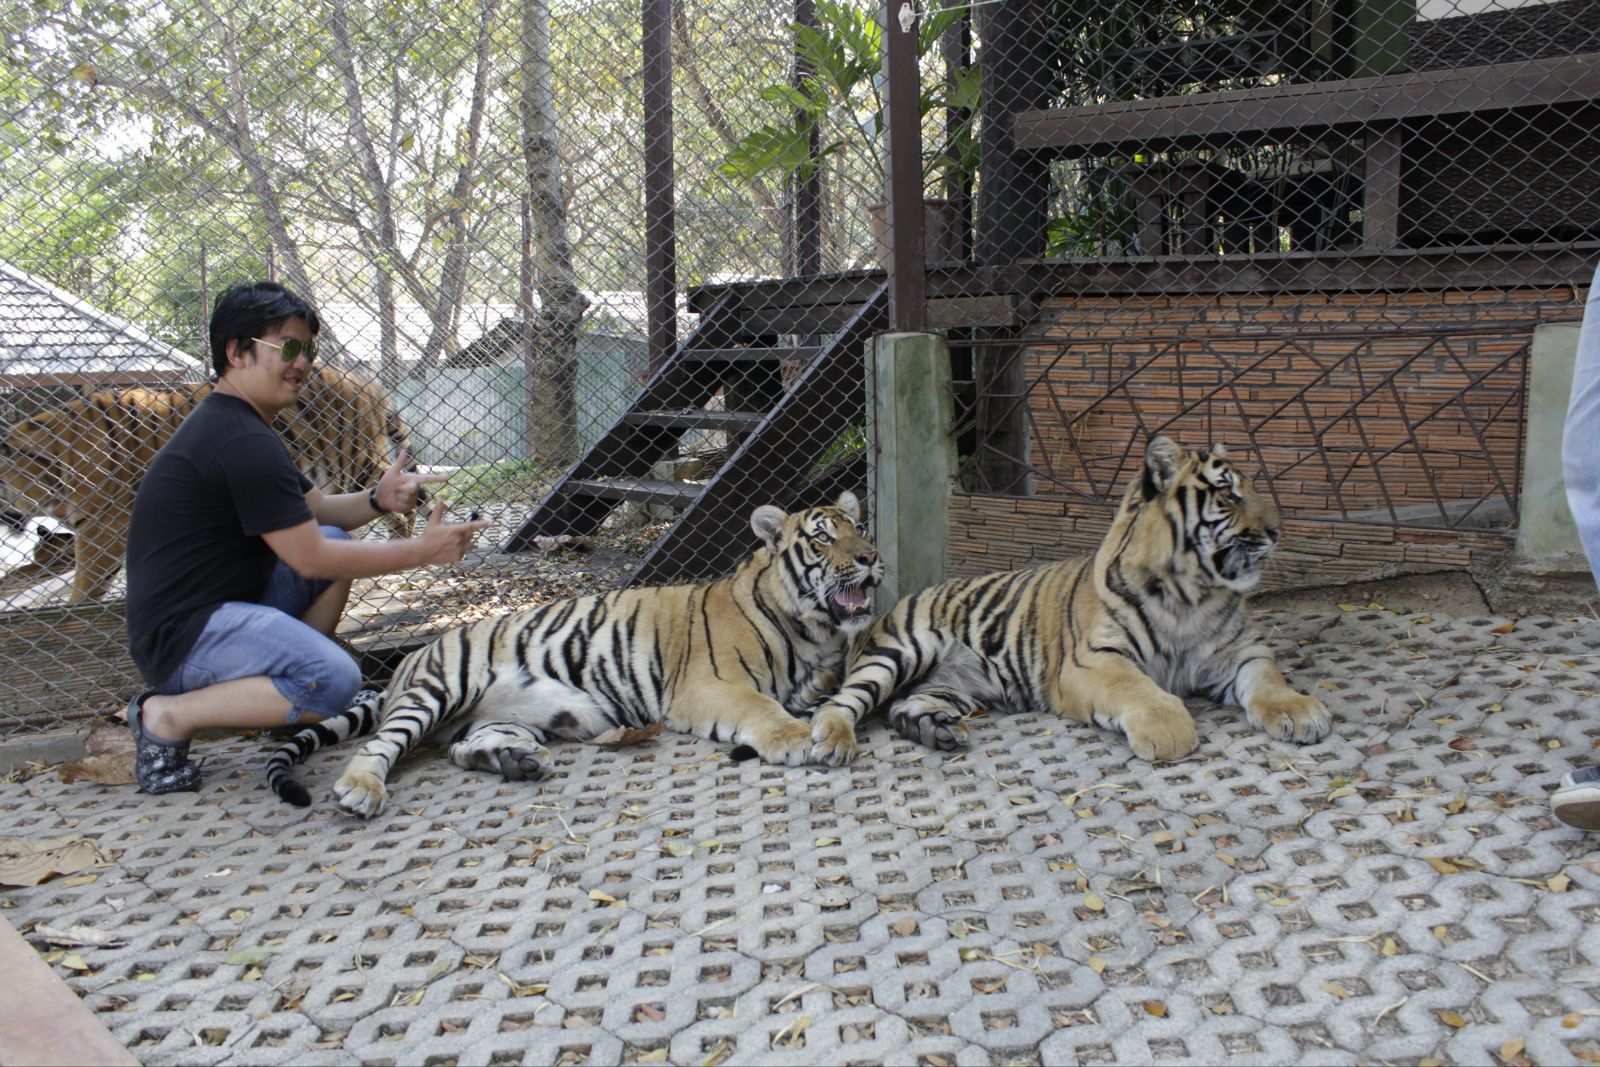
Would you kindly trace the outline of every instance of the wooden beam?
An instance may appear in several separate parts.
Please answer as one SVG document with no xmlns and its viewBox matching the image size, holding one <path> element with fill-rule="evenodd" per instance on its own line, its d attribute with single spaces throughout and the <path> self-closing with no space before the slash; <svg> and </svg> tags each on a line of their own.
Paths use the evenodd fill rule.
<svg viewBox="0 0 1600 1067">
<path fill-rule="evenodd" d="M 1365 178 L 1363 186 L 1363 243 L 1367 249 L 1377 251 L 1399 245 L 1402 148 L 1402 127 L 1397 123 L 1387 123 L 1368 130 L 1365 154 Z"/>
<path fill-rule="evenodd" d="M 886 131 L 885 174 L 886 226 L 890 237 L 889 276 L 889 326 L 893 332 L 920 333 L 927 329 L 926 300 L 926 274 L 927 254 L 923 215 L 920 81 L 918 57 L 919 26 L 914 7 L 902 0 L 880 0 L 880 25 L 882 36 L 882 75 L 884 82 L 884 127 Z"/>
<path fill-rule="evenodd" d="M 1157 149 L 1269 143 L 1304 132 L 1423 118 L 1595 100 L 1600 99 L 1600 53 L 1590 52 L 1551 58 L 1462 68 L 1111 103 L 1079 107 L 1017 112 L 1014 127 L 1017 147 L 1062 157 L 1111 154 L 1136 148 Z"/>
<path fill-rule="evenodd" d="M 646 296 L 649 366 L 652 373 L 662 366 L 677 346 L 676 323 L 676 287 L 674 137 L 672 107 L 671 0 L 643 0 L 642 17 L 643 75 L 642 79 Z"/>
<path fill-rule="evenodd" d="M 1315 291 L 1374 291 L 1415 288 L 1587 285 L 1600 254 L 1600 240 L 1583 242 L 1376 250 L 1361 249 L 1334 253 L 1299 252 L 1265 255 L 1150 256 L 1101 260 L 1078 259 L 991 267 L 968 264 L 929 267 L 929 300 L 985 295 L 1049 296 L 1064 293 L 1099 295 L 1158 292 Z M 884 282 L 883 271 L 858 271 L 805 280 L 789 279 L 707 285 L 691 290 L 692 303 L 707 305 L 724 294 L 750 308 L 787 308 L 795 317 L 820 304 L 845 303 L 860 289 Z"/>
<path fill-rule="evenodd" d="M 40 1065 L 138 1065 L 139 1061 L 128 1051 L 4 918 L 0 918 L 0 967 L 4 973 L 7 992 L 5 1010 L 0 1020 L 0 1063 Z"/>
</svg>

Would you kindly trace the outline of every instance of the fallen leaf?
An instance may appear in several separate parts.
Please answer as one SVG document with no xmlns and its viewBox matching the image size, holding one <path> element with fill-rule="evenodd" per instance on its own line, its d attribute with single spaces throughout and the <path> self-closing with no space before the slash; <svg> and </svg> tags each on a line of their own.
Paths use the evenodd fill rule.
<svg viewBox="0 0 1600 1067">
<path fill-rule="evenodd" d="M 1391 937 L 1384 940 L 1381 950 L 1381 954 L 1386 957 L 1394 957 L 1398 952 L 1398 945 L 1394 938 Z"/>
<path fill-rule="evenodd" d="M 1447 747 L 1456 751 L 1473 751 L 1477 749 L 1476 744 L 1470 739 L 1463 736 L 1458 736 L 1448 742 Z"/>
<path fill-rule="evenodd" d="M 1101 912 L 1105 911 L 1105 905 L 1104 901 L 1098 894 L 1092 893 L 1087 893 L 1084 900 L 1084 905 L 1092 911 Z"/>
<path fill-rule="evenodd" d="M 1582 1015 L 1578 1012 L 1570 1012 L 1562 1018 L 1561 1025 L 1565 1028 L 1572 1029 L 1578 1027 L 1582 1021 Z"/>
<path fill-rule="evenodd" d="M 247 966 L 262 963 L 269 959 L 274 952 L 273 948 L 265 946 L 254 946 L 236 950 L 226 957 L 225 963 L 233 965 L 243 965 Z"/>
<path fill-rule="evenodd" d="M 62 783 L 71 784 L 81 780 L 110 785 L 131 784 L 135 782 L 134 765 L 135 754 L 131 751 L 106 753 L 87 757 L 81 760 L 61 764 L 56 769 Z"/>
<path fill-rule="evenodd" d="M 1107 962 L 1102 956 L 1094 955 L 1088 958 L 1086 962 L 1089 967 L 1097 974 L 1103 974 L 1107 966 Z"/>
<path fill-rule="evenodd" d="M 70 954 L 63 957 L 60 962 L 62 966 L 72 970 L 81 971 L 86 971 L 90 970 L 88 963 L 80 956 L 76 954 Z"/>
<path fill-rule="evenodd" d="M 1448 861 L 1437 857 L 1424 857 L 1424 860 L 1437 871 L 1441 874 L 1446 875 L 1458 873 L 1460 869 L 1456 866 Z"/>
<path fill-rule="evenodd" d="M 1436 1010 L 1435 1014 L 1440 1021 L 1454 1028 L 1460 1029 L 1465 1028 L 1468 1024 L 1467 1020 L 1460 1015 L 1456 1013 L 1445 1010 Z"/>
<path fill-rule="evenodd" d="M 1525 1037 L 1517 1036 L 1506 1041 L 1499 1047 L 1499 1054 L 1503 1060 L 1512 1060 L 1520 1056 L 1525 1046 Z"/>
<path fill-rule="evenodd" d="M 594 746 L 613 749 L 639 744 L 660 734 L 664 728 L 664 723 L 657 721 L 642 728 L 620 727 L 601 733 L 590 739 L 588 743 Z"/>
<path fill-rule="evenodd" d="M 1348 998 L 1353 995 L 1350 991 L 1335 983 L 1331 982 L 1326 982 L 1321 984 L 1321 989 L 1340 999 Z"/>
<path fill-rule="evenodd" d="M 1509 634 L 1515 632 L 1515 624 L 1512 622 L 1507 622 L 1491 629 L 1490 633 L 1501 634 Z"/>
<path fill-rule="evenodd" d="M 1150 1015 L 1159 1018 L 1164 1018 L 1167 1014 L 1167 1006 L 1161 1001 L 1152 1000 L 1143 1002 L 1143 1009 Z"/>
<path fill-rule="evenodd" d="M 890 925 L 891 931 L 898 936 L 911 936 L 918 932 L 918 924 L 914 917 L 907 916 Z"/>
<path fill-rule="evenodd" d="M 69 875 L 101 862 L 105 859 L 94 842 L 81 836 L 35 838 L 0 836 L 0 886 L 31 887 L 58 875 Z M 62 884 L 85 884 L 96 879 L 97 875 L 90 875 L 83 881 Z"/>
<path fill-rule="evenodd" d="M 1563 873 L 1558 873 L 1550 878 L 1546 883 L 1550 891 L 1554 893 L 1563 893 L 1567 891 L 1571 884 L 1571 879 Z"/>
<path fill-rule="evenodd" d="M 82 744 L 85 752 L 88 756 L 125 751 L 134 752 L 134 741 L 126 724 L 122 722 L 113 722 L 99 721 L 92 728 Z"/>
<path fill-rule="evenodd" d="M 592 889 L 587 894 L 588 898 L 603 905 L 619 904 L 619 906 L 627 906 L 624 904 L 620 904 L 616 898 L 601 890 L 597 889 Z"/>
<path fill-rule="evenodd" d="M 112 933 L 95 929 L 86 925 L 75 925 L 64 931 L 39 922 L 34 926 L 32 933 L 42 937 L 51 944 L 73 947 L 96 947 L 119 946 L 125 944 L 125 940 Z"/>
</svg>

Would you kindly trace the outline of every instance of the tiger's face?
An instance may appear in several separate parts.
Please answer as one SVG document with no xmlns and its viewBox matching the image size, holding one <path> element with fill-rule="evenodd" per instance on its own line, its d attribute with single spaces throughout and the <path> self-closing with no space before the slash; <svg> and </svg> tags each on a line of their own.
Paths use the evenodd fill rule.
<svg viewBox="0 0 1600 1067">
<path fill-rule="evenodd" d="M 1158 504 L 1167 519 L 1168 531 L 1181 531 L 1171 548 L 1173 556 L 1188 560 L 1207 584 L 1247 593 L 1259 581 L 1262 563 L 1280 539 L 1281 519 L 1277 509 L 1256 491 L 1250 479 L 1228 461 L 1224 446 L 1214 444 L 1209 451 L 1188 452 L 1164 436 L 1151 441 L 1138 494 L 1146 504 Z"/>
<path fill-rule="evenodd" d="M 772 553 L 778 576 L 787 591 L 796 617 L 808 622 L 825 622 L 849 635 L 864 629 L 871 622 L 870 590 L 882 580 L 883 564 L 875 547 L 861 523 L 859 503 L 853 493 L 844 492 L 833 506 L 813 508 L 790 514 L 772 505 L 761 506 L 752 515 L 752 527 Z"/>
<path fill-rule="evenodd" d="M 53 456 L 58 447 L 53 444 L 54 433 L 45 416 L 35 416 L 14 424 L 0 433 L 0 506 L 27 516 L 44 515 L 60 519 L 68 518 L 68 507 L 57 463 Z"/>
</svg>

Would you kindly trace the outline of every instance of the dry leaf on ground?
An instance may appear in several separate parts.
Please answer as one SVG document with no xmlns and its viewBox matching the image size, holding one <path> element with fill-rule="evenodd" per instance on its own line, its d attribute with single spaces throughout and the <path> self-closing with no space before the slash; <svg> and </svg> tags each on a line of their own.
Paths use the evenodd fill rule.
<svg viewBox="0 0 1600 1067">
<path fill-rule="evenodd" d="M 62 782 L 69 784 L 82 780 L 109 785 L 133 784 L 136 780 L 134 767 L 135 753 L 131 748 L 125 751 L 107 752 L 90 756 L 84 759 L 59 765 L 56 770 Z"/>
<path fill-rule="evenodd" d="M 56 875 L 71 874 L 105 861 L 96 844 L 85 837 L 71 836 L 32 839 L 23 837 L 0 837 L 0 886 L 32 887 Z"/>
<path fill-rule="evenodd" d="M 625 747 L 641 743 L 655 737 L 662 732 L 665 725 L 661 722 L 654 722 L 642 728 L 620 727 L 604 732 L 591 739 L 589 743 L 598 747 L 611 748 Z"/>
<path fill-rule="evenodd" d="M 32 929 L 32 934 L 43 938 L 50 944 L 69 947 L 109 947 L 120 946 L 126 943 L 125 939 L 109 932 L 95 929 L 86 925 L 78 924 L 63 930 L 38 922 Z"/>
</svg>

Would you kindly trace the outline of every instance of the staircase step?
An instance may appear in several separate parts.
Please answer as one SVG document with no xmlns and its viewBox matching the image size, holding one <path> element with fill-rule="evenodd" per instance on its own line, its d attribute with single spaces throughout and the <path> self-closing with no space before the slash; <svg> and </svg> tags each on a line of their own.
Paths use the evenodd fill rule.
<svg viewBox="0 0 1600 1067">
<path fill-rule="evenodd" d="M 612 478 L 608 479 L 571 479 L 565 488 L 574 493 L 585 496 L 679 507 L 686 507 L 700 496 L 704 488 L 701 484 L 684 482 L 634 478 Z"/>
<path fill-rule="evenodd" d="M 736 432 L 751 429 L 758 425 L 765 416 L 763 412 L 741 411 L 711 411 L 700 409 L 674 409 L 676 410 L 631 411 L 624 414 L 623 419 L 630 424 L 686 429 L 704 429 Z"/>
<path fill-rule="evenodd" d="M 820 346 L 747 346 L 688 350 L 682 353 L 681 359 L 688 362 L 722 362 L 793 361 L 808 362 L 820 353 Z"/>
</svg>

